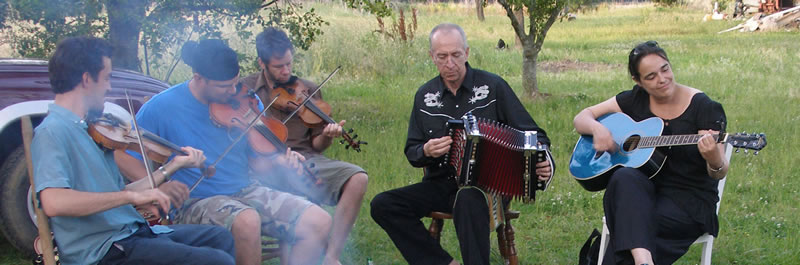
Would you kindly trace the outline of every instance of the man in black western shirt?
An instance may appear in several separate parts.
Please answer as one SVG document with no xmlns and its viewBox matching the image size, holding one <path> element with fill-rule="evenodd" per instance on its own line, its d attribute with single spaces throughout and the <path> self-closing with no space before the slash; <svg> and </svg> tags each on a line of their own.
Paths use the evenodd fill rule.
<svg viewBox="0 0 800 265">
<path fill-rule="evenodd" d="M 537 126 L 507 83 L 499 76 L 480 70 L 471 68 L 467 62 L 469 51 L 464 31 L 458 25 L 445 23 L 435 27 L 430 34 L 430 55 L 440 74 L 421 86 L 416 94 L 409 124 L 405 153 L 410 163 L 416 167 L 424 167 L 425 175 L 421 182 L 378 194 L 371 203 L 371 216 L 385 230 L 409 264 L 459 264 L 429 234 L 420 219 L 433 211 L 453 213 L 456 230 L 459 240 L 464 264 L 489 264 L 489 235 L 490 229 L 488 197 L 492 195 L 474 187 L 459 189 L 442 162 L 452 143 L 451 137 L 447 133 L 446 121 L 450 119 L 459 119 L 470 110 L 475 116 L 494 120 L 523 131 L 537 131 L 542 144 L 549 145 L 549 140 L 543 130 Z M 536 173 L 539 181 L 548 182 L 553 173 L 552 160 L 548 154 L 548 161 L 536 163 Z"/>
</svg>

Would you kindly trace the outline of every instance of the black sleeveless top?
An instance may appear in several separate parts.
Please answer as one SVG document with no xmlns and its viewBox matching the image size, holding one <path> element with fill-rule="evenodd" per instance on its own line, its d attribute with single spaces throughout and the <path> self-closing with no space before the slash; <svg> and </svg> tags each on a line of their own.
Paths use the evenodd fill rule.
<svg viewBox="0 0 800 265">
<path fill-rule="evenodd" d="M 716 236 L 718 231 L 718 222 L 716 212 L 716 204 L 719 200 L 717 188 L 718 182 L 707 174 L 706 161 L 702 157 L 696 145 L 661 147 L 658 150 L 667 156 L 666 163 L 658 174 L 653 178 L 656 188 L 656 192 L 664 195 L 672 200 L 695 220 L 702 225 L 704 230 L 710 234 Z M 712 100 L 705 93 L 698 93 L 693 96 L 687 109 L 679 116 L 670 120 L 663 119 L 665 126 L 662 135 L 697 134 L 698 130 L 715 130 L 720 131 L 727 122 L 724 110 L 721 104 Z M 622 111 L 637 122 L 657 115 L 651 113 L 649 96 L 645 89 L 635 85 L 632 90 L 624 91 L 616 95 L 616 100 Z"/>
</svg>

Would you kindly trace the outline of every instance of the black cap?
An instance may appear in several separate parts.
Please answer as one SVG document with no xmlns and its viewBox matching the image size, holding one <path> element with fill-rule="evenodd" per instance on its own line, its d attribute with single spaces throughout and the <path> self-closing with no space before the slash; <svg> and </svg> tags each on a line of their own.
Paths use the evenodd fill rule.
<svg viewBox="0 0 800 265">
<path fill-rule="evenodd" d="M 216 39 L 206 39 L 198 42 L 194 41 L 188 41 L 182 46 L 181 56 L 184 62 L 191 67 L 193 71 L 201 75 L 206 78 L 217 81 L 224 81 L 232 79 L 239 74 L 239 66 L 236 52 L 226 45 L 222 40 Z"/>
</svg>

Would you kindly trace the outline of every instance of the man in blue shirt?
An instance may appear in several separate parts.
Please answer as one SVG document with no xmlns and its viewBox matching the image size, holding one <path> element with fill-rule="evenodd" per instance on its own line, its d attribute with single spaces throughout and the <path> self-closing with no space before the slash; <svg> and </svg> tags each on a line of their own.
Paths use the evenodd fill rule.
<svg viewBox="0 0 800 265">
<path fill-rule="evenodd" d="M 278 238 L 292 245 L 289 260 L 291 264 L 316 264 L 326 248 L 326 241 L 331 225 L 331 218 L 323 209 L 300 197 L 261 186 L 250 179 L 250 171 L 273 175 L 278 171 L 268 165 L 281 166 L 276 160 L 284 160 L 295 165 L 302 156 L 290 151 L 285 154 L 267 154 L 272 156 L 257 154 L 249 145 L 246 138 L 233 145 L 231 150 L 215 165 L 216 174 L 203 179 L 191 192 L 186 186 L 191 186 L 201 178 L 202 172 L 198 169 L 186 169 L 175 172 L 174 181 L 158 187 L 167 193 L 178 207 L 174 220 L 178 223 L 205 224 L 215 224 L 230 229 L 236 242 L 236 256 L 238 264 L 261 264 L 261 234 Z M 242 132 L 238 129 L 231 129 L 218 126 L 210 118 L 211 103 L 226 104 L 237 91 L 239 67 L 236 53 L 219 39 L 208 39 L 197 42 L 189 42 L 183 46 L 182 59 L 193 69 L 193 77 L 188 81 L 174 86 L 160 93 L 144 104 L 137 114 L 138 125 L 173 143 L 194 147 L 203 150 L 209 161 L 216 161 Z M 143 168 L 142 163 L 129 156 L 120 156 L 119 163 L 125 176 L 140 176 Z M 251 121 L 239 121 L 245 125 Z M 242 104 L 239 108 L 248 108 Z"/>
<path fill-rule="evenodd" d="M 86 37 L 67 38 L 60 43 L 49 63 L 50 79 L 55 96 L 55 104 L 50 105 L 48 115 L 36 129 L 31 148 L 34 167 L 35 188 L 45 214 L 50 217 L 51 224 L 60 253 L 61 264 L 233 264 L 234 241 L 227 231 L 213 226 L 191 225 L 150 227 L 134 208 L 134 205 L 153 213 L 169 209 L 170 204 L 169 197 L 158 189 L 150 189 L 147 179 L 125 185 L 114 159 L 113 152 L 101 149 L 88 134 L 86 117 L 89 112 L 102 112 L 105 93 L 110 90 L 111 60 L 111 46 L 104 40 Z M 179 156 L 164 166 L 164 172 L 202 165 L 205 158 L 202 151 L 188 147 L 183 147 L 186 156 Z M 166 176 L 157 172 L 154 177 L 156 183 L 162 182 Z"/>
</svg>

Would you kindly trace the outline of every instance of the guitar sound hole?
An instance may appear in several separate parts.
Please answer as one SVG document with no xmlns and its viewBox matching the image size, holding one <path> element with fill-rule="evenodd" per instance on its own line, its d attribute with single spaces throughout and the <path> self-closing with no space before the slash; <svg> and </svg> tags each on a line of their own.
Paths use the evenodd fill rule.
<svg viewBox="0 0 800 265">
<path fill-rule="evenodd" d="M 638 135 L 634 135 L 628 138 L 627 138 L 622 147 L 624 151 L 629 152 L 630 152 L 637 148 L 638 145 L 641 138 L 642 137 Z"/>
</svg>

